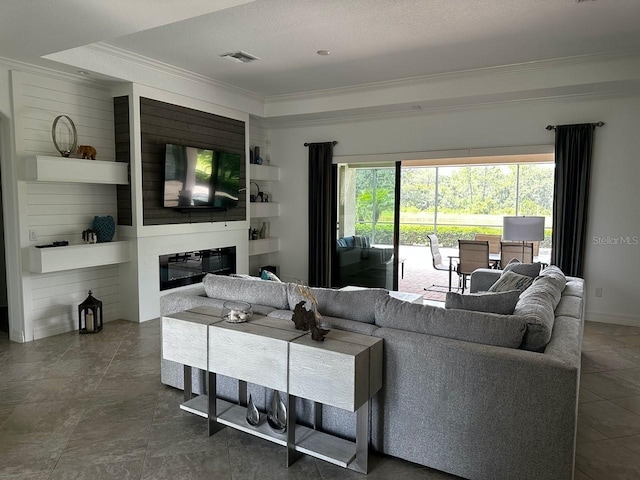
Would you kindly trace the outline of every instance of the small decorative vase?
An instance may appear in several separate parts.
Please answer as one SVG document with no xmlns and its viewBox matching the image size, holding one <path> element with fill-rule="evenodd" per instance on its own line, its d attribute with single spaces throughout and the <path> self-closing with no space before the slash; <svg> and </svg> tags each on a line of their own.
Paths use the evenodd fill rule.
<svg viewBox="0 0 640 480">
<path fill-rule="evenodd" d="M 98 243 L 110 242 L 113 238 L 115 234 L 115 222 L 112 216 L 95 216 L 94 219 L 92 229 L 96 234 Z"/>
<path fill-rule="evenodd" d="M 250 393 L 248 403 L 246 411 L 246 420 L 248 424 L 255 427 L 259 424 L 260 420 L 260 414 L 253 402 L 251 394 Z"/>
<path fill-rule="evenodd" d="M 285 433 L 287 426 L 287 414 L 286 407 L 280 396 L 278 391 L 274 389 L 274 393 L 271 402 L 271 406 L 267 415 L 267 421 L 270 427 L 277 433 Z"/>
</svg>

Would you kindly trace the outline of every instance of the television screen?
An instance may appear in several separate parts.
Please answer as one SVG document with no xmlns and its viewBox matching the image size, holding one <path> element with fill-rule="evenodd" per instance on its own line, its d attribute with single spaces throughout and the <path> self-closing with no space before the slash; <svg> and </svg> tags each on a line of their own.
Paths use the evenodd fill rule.
<svg viewBox="0 0 640 480">
<path fill-rule="evenodd" d="M 164 206 L 175 208 L 227 208 L 237 206 L 240 177 L 240 168 L 241 156 L 238 154 L 178 145 L 167 144 L 165 152 Z"/>
<path fill-rule="evenodd" d="M 214 165 L 216 174 L 214 180 L 215 189 L 214 190 L 214 207 L 235 207 L 238 203 L 238 197 L 240 185 L 240 174 L 241 158 L 239 154 L 226 152 L 214 152 Z"/>
</svg>

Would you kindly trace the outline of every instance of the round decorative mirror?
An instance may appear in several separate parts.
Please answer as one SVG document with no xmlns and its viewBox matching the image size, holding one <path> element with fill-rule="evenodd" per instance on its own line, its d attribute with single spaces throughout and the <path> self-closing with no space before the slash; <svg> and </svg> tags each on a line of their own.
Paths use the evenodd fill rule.
<svg viewBox="0 0 640 480">
<path fill-rule="evenodd" d="M 52 134 L 53 142 L 56 148 L 63 157 L 69 157 L 72 152 L 74 152 L 77 146 L 77 131 L 74 122 L 66 115 L 60 115 L 54 119 L 52 127 Z"/>
</svg>

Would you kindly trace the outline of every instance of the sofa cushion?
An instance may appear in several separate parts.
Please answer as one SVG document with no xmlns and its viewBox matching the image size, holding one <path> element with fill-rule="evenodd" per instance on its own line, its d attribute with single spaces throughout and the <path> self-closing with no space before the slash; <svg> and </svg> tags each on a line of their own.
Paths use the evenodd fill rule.
<svg viewBox="0 0 640 480">
<path fill-rule="evenodd" d="M 279 309 L 288 309 L 289 305 L 287 299 L 287 286 L 283 283 L 267 281 L 259 281 L 247 280 L 220 275 L 208 274 L 203 279 L 204 288 L 208 297 L 226 300 L 242 301 L 254 304 L 258 304 Z"/>
<path fill-rule="evenodd" d="M 532 351 L 543 351 L 551 337 L 555 315 L 555 309 L 560 300 L 564 286 L 562 279 L 564 276 L 560 270 L 555 267 L 546 274 L 542 273 L 527 290 L 522 293 L 514 310 L 514 314 L 524 316 L 527 322 L 527 331 L 524 338 L 523 348 Z"/>
<path fill-rule="evenodd" d="M 324 288 L 311 288 L 311 292 L 315 297 L 318 303 L 318 309 L 321 315 L 324 315 L 358 321 L 373 324 L 375 319 L 375 306 L 376 302 L 379 298 L 388 296 L 388 291 L 384 289 L 370 288 L 360 290 L 346 291 Z M 292 309 L 301 301 L 307 301 L 299 292 L 296 284 L 292 283 L 288 285 L 288 300 L 289 304 Z M 306 308 L 310 309 L 311 307 L 308 303 Z"/>
<path fill-rule="evenodd" d="M 534 278 L 509 271 L 502 274 L 494 284 L 490 286 L 488 292 L 499 292 L 515 290 L 524 291 L 532 284 Z"/>
<path fill-rule="evenodd" d="M 499 292 L 477 293 L 465 295 L 459 294 L 455 292 L 446 292 L 445 308 L 450 309 L 456 309 L 508 315 L 513 313 L 515 307 L 520 295 L 520 290 L 511 290 L 509 291 Z"/>
<path fill-rule="evenodd" d="M 547 267 L 541 271 L 539 277 L 542 277 L 553 283 L 559 293 L 562 293 L 566 285 L 567 281 L 565 274 L 556 266 L 552 265 Z M 540 281 L 540 278 L 536 279 Z"/>
<path fill-rule="evenodd" d="M 488 313 L 459 310 L 453 310 L 427 305 L 414 304 L 398 300 L 389 296 L 376 301 L 375 316 L 375 324 L 379 327 L 386 327 L 489 345 L 517 348 L 521 345 L 526 329 L 526 322 L 523 317 L 512 315 L 500 315 Z"/>
<path fill-rule="evenodd" d="M 514 259 L 504 268 L 503 273 L 510 271 L 518 274 L 527 276 L 532 278 L 536 278 L 540 274 L 542 265 L 540 262 L 530 263 L 522 263 L 516 259 Z"/>
</svg>

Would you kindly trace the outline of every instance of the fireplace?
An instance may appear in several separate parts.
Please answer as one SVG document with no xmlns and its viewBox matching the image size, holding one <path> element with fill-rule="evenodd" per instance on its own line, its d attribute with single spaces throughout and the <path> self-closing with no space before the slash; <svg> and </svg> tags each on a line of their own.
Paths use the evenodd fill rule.
<svg viewBox="0 0 640 480">
<path fill-rule="evenodd" d="M 182 252 L 159 256 L 160 286 L 161 291 L 200 282 L 207 273 L 228 275 L 236 272 L 236 246 L 186 252 Z"/>
</svg>

